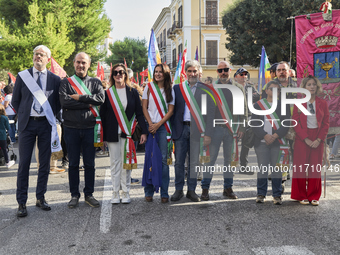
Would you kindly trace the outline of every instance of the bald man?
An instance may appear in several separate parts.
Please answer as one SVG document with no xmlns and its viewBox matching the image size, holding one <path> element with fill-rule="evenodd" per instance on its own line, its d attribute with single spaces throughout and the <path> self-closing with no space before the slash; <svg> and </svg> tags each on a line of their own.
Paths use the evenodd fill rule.
<svg viewBox="0 0 340 255">
<path fill-rule="evenodd" d="M 92 107 L 101 105 L 104 101 L 104 92 L 102 84 L 99 79 L 90 77 L 87 72 L 91 64 L 91 60 L 88 54 L 81 52 L 75 56 L 74 61 L 75 74 L 71 78 L 65 79 L 61 81 L 59 93 L 60 101 L 63 110 L 64 128 L 64 138 L 67 148 L 69 160 L 69 183 L 71 195 L 71 199 L 67 207 L 72 208 L 77 207 L 80 198 L 79 185 L 79 169 L 80 153 L 82 152 L 85 171 L 85 186 L 84 188 L 85 202 L 92 207 L 100 207 L 99 202 L 93 197 L 95 177 L 95 158 L 94 135 L 94 128 L 96 124 L 96 119 L 91 110 Z M 82 89 L 77 89 L 77 87 Z"/>
</svg>

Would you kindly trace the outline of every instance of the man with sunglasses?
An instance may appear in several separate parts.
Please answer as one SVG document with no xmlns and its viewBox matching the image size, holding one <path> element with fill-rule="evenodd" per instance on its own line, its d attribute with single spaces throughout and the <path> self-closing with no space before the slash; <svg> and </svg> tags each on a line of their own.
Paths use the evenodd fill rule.
<svg viewBox="0 0 340 255">
<path fill-rule="evenodd" d="M 95 163 L 94 130 L 97 123 L 94 112 L 96 112 L 96 107 L 104 103 L 104 92 L 102 84 L 99 79 L 90 77 L 87 72 L 90 66 L 91 62 L 90 56 L 83 51 L 75 55 L 74 61 L 75 75 L 67 79 L 61 81 L 59 92 L 60 102 L 63 110 L 64 128 L 64 137 L 67 148 L 69 160 L 69 183 L 71 195 L 71 199 L 67 206 L 74 209 L 78 204 L 80 196 L 79 187 L 79 168 L 80 154 L 82 151 L 84 165 L 85 189 L 84 187 L 85 202 L 93 207 L 100 207 L 99 202 L 93 197 L 95 178 Z"/>
<path fill-rule="evenodd" d="M 253 104 L 260 100 L 260 96 L 254 85 L 248 82 L 249 74 L 249 72 L 244 68 L 239 68 L 234 75 L 234 77 L 235 81 L 243 86 L 245 91 L 245 97 L 248 103 L 248 90 L 252 90 L 252 100 Z M 249 148 L 245 146 L 244 145 L 244 139 L 248 136 L 244 136 L 242 140 L 242 144 L 240 156 L 240 164 L 241 168 L 240 169 L 240 173 L 247 174 L 254 174 L 254 172 L 246 171 L 246 168 L 248 163 L 248 159 Z M 251 113 L 248 106 L 248 116 L 250 119 Z M 249 126 L 246 131 L 247 132 L 251 132 Z"/>
<path fill-rule="evenodd" d="M 229 170 L 231 169 L 230 166 L 235 165 L 237 156 L 232 158 L 232 155 L 236 155 L 233 150 L 233 143 L 237 145 L 237 140 L 242 138 L 245 130 L 245 126 L 235 124 L 231 125 L 230 121 L 234 122 L 243 123 L 247 121 L 247 105 L 245 100 L 244 115 L 230 115 L 228 121 L 229 127 L 225 124 L 219 125 L 215 125 L 212 140 L 211 138 L 210 155 L 210 162 L 206 164 L 208 168 L 214 166 L 220 149 L 221 144 L 223 141 L 223 149 L 224 165 L 223 167 L 228 169 L 228 171 L 223 171 L 224 183 L 223 196 L 232 199 L 237 199 L 237 197 L 233 191 L 232 187 L 233 185 L 233 172 Z M 217 73 L 219 77 L 217 84 L 225 84 L 237 86 L 244 94 L 244 90 L 243 86 L 230 79 L 230 71 L 231 71 L 229 63 L 225 61 L 221 61 L 218 65 L 217 69 Z M 211 180 L 213 176 L 212 172 L 207 171 L 203 174 L 201 199 L 206 201 L 209 200 L 209 191 Z M 231 114 L 233 111 L 232 101 L 233 103 L 233 97 L 229 89 L 216 90 L 221 94 L 222 106 L 227 110 L 223 112 L 228 112 L 228 107 Z M 214 119 L 224 119 L 218 107 L 215 107 L 215 114 Z"/>
</svg>

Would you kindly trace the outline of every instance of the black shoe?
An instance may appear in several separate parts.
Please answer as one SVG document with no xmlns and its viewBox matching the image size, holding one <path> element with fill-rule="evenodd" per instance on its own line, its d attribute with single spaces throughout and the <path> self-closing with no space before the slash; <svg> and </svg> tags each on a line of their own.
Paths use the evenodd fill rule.
<svg viewBox="0 0 340 255">
<path fill-rule="evenodd" d="M 208 201 L 210 199 L 209 196 L 209 189 L 202 189 L 201 200 L 206 201 Z"/>
<path fill-rule="evenodd" d="M 85 202 L 92 207 L 99 207 L 100 205 L 100 203 L 92 196 L 86 196 L 85 198 Z"/>
<path fill-rule="evenodd" d="M 77 207 L 79 201 L 79 197 L 75 196 L 73 197 L 72 197 L 68 204 L 68 207 L 72 209 L 76 207 Z"/>
<path fill-rule="evenodd" d="M 38 199 L 36 202 L 36 206 L 40 208 L 45 211 L 50 211 L 51 209 L 51 208 L 47 203 L 45 199 L 44 198 L 42 199 Z"/>
<path fill-rule="evenodd" d="M 228 189 L 224 189 L 223 193 L 223 197 L 224 196 L 231 199 L 236 199 L 238 198 L 233 191 L 232 188 L 226 188 Z"/>
<path fill-rule="evenodd" d="M 200 202 L 201 200 L 199 196 L 194 192 L 196 191 L 190 190 L 192 191 L 188 191 L 186 195 L 186 197 L 190 199 L 191 201 L 196 202 Z"/>
<path fill-rule="evenodd" d="M 176 190 L 175 192 L 171 197 L 171 201 L 179 201 L 184 195 L 183 190 Z"/>
<path fill-rule="evenodd" d="M 26 205 L 24 204 L 19 204 L 19 207 L 17 213 L 17 217 L 25 217 L 27 216 L 27 212 Z"/>
<path fill-rule="evenodd" d="M 139 179 L 137 179 L 131 178 L 131 185 L 135 185 L 140 183 Z"/>
</svg>

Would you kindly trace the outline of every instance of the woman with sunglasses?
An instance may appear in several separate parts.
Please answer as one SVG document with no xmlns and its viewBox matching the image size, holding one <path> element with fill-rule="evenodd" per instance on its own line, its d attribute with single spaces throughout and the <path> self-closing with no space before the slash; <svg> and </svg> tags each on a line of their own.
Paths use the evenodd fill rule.
<svg viewBox="0 0 340 255">
<path fill-rule="evenodd" d="M 130 82 L 128 77 L 126 67 L 120 63 L 113 66 L 109 83 L 110 88 L 105 91 L 105 101 L 99 110 L 103 125 L 103 140 L 107 142 L 110 155 L 110 162 L 111 176 L 113 187 L 113 193 L 111 203 L 116 204 L 120 203 L 120 197 L 119 190 L 122 190 L 121 202 L 127 204 L 131 202 L 129 194 L 131 178 L 131 170 L 137 168 L 136 153 L 134 143 L 131 137 L 134 131 L 137 120 L 142 130 L 142 135 L 140 141 L 141 144 L 145 143 L 147 138 L 147 130 L 141 106 L 139 95 L 136 89 L 130 87 Z"/>
<path fill-rule="evenodd" d="M 291 194 L 291 199 L 299 200 L 301 204 L 306 205 L 310 203 L 315 206 L 319 205 L 319 199 L 321 195 L 322 188 L 321 181 L 321 171 L 325 141 L 329 127 L 329 111 L 327 102 L 315 96 L 322 90 L 322 86 L 319 80 L 313 76 L 309 76 L 302 80 L 301 87 L 307 89 L 311 95 L 310 101 L 302 105 L 309 111 L 309 115 L 305 115 L 294 105 L 293 118 L 297 124 L 294 128 L 296 133 L 294 150 L 293 171 Z"/>
<path fill-rule="evenodd" d="M 153 82 L 148 83 L 143 93 L 142 102 L 143 112 L 148 124 L 148 129 L 151 134 L 156 135 L 154 139 L 158 140 L 158 144 L 161 154 L 162 165 L 161 184 L 160 186 L 161 190 L 161 202 L 166 204 L 169 200 L 168 190 L 169 182 L 169 167 L 172 148 L 171 143 L 168 139 L 171 135 L 171 128 L 169 120 L 173 113 L 174 107 L 174 93 L 172 89 L 170 70 L 168 66 L 165 63 L 156 65 L 153 74 Z M 145 198 L 147 202 L 152 202 L 155 188 L 151 183 L 144 183 L 146 179 L 145 172 L 143 174 L 143 182 L 145 194 Z"/>
</svg>

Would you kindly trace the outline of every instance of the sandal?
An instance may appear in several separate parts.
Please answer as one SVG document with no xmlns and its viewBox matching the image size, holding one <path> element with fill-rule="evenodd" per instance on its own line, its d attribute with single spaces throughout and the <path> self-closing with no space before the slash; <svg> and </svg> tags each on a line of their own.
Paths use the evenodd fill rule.
<svg viewBox="0 0 340 255">
<path fill-rule="evenodd" d="M 319 201 L 317 200 L 312 200 L 311 203 L 313 206 L 318 206 L 319 205 Z"/>
<path fill-rule="evenodd" d="M 300 203 L 300 204 L 304 205 L 308 205 L 310 202 L 306 199 L 304 200 L 299 201 Z"/>
<path fill-rule="evenodd" d="M 332 153 L 329 157 L 329 159 L 335 159 L 335 155 L 333 154 Z"/>
</svg>

